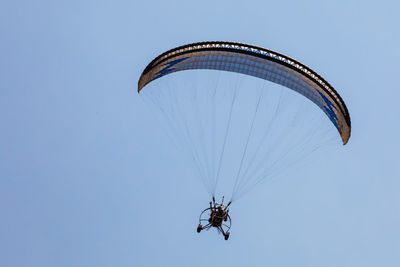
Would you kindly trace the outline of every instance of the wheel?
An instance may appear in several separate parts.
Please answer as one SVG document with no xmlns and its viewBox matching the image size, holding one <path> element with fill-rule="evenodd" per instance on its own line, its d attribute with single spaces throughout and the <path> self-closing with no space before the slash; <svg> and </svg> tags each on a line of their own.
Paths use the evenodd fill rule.
<svg viewBox="0 0 400 267">
<path fill-rule="evenodd" d="M 200 233 L 202 229 L 202 225 L 200 223 L 197 228 L 197 233 Z"/>
<path fill-rule="evenodd" d="M 225 240 L 228 240 L 230 233 L 228 231 L 225 235 Z"/>
</svg>

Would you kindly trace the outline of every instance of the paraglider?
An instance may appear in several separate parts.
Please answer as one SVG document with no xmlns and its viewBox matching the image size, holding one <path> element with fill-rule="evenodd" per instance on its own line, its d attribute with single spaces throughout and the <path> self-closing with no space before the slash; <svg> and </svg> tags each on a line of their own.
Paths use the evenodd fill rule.
<svg viewBox="0 0 400 267">
<path fill-rule="evenodd" d="M 230 206 L 231 202 L 229 202 L 225 207 L 223 203 L 224 199 L 223 197 L 221 204 L 215 202 L 215 198 L 213 197 L 210 203 L 210 207 L 202 211 L 199 218 L 199 224 L 197 228 L 197 232 L 199 233 L 203 230 L 207 230 L 213 227 L 217 229 L 224 237 L 227 241 L 230 235 L 229 231 L 231 226 L 231 219 L 229 215 L 229 211 L 228 207 Z M 207 223 L 203 226 L 204 221 Z"/>
<path fill-rule="evenodd" d="M 228 148 L 229 133 L 243 131 L 243 143 L 239 144 L 238 140 L 231 141 L 233 149 L 240 151 L 237 159 L 235 164 L 233 192 L 229 204 L 243 195 L 264 179 L 272 176 L 289 165 L 319 147 L 319 143 L 313 146 L 307 144 L 317 141 L 325 136 L 325 132 L 320 132 L 320 127 L 300 110 L 287 115 L 295 107 L 291 103 L 286 106 L 286 111 L 282 112 L 282 96 L 289 88 L 303 97 L 289 96 L 301 102 L 308 99 L 322 110 L 340 135 L 343 145 L 347 143 L 351 134 L 351 124 L 349 112 L 342 98 L 328 82 L 315 72 L 303 64 L 289 57 L 271 50 L 246 44 L 227 42 L 200 42 L 177 47 L 160 55 L 150 62 L 143 72 L 138 82 L 138 93 L 141 93 L 146 85 L 157 83 L 156 88 L 149 90 L 148 96 L 152 103 L 159 107 L 168 122 L 175 130 L 174 135 L 182 141 L 194 163 L 195 168 L 212 197 L 215 205 L 214 197 L 218 181 L 222 175 L 221 166 L 226 157 L 225 152 Z M 249 86 L 241 91 L 234 85 L 225 90 L 218 86 L 220 75 L 215 80 L 215 86 L 204 86 L 199 89 L 195 86 L 180 90 L 167 88 L 157 81 L 164 76 L 186 70 L 206 70 L 236 73 L 265 80 L 282 86 L 282 93 L 276 97 L 276 105 L 269 102 L 273 97 L 273 90 L 266 90 L 265 85 L 259 90 Z M 210 213 L 205 226 L 199 223 L 198 232 L 206 228 L 215 227 L 222 232 L 225 238 L 229 237 L 230 217 L 221 202 L 222 214 L 216 205 L 203 210 Z M 243 108 L 238 108 L 240 100 L 247 103 L 252 100 L 254 104 L 243 104 Z M 224 231 L 222 221 L 229 220 L 229 227 Z M 304 130 L 300 127 L 308 123 L 312 128 Z M 212 80 L 211 73 L 207 72 L 206 80 Z M 279 118 L 280 112 L 287 117 Z M 271 95 L 265 97 L 267 91 Z M 237 118 L 236 127 L 233 123 Z M 233 176 L 227 174 L 223 177 Z"/>
</svg>

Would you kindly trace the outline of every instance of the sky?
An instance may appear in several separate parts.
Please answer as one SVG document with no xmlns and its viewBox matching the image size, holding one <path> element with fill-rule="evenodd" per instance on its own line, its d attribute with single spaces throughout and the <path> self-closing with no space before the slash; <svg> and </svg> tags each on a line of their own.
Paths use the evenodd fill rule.
<svg viewBox="0 0 400 267">
<path fill-rule="evenodd" d="M 1 1 L 0 11 L 0 265 L 13 267 L 26 266 L 205 266 L 400 266 L 400 163 L 399 88 L 400 32 L 397 1 L 165 1 L 18 1 Z M 199 234 L 195 232 L 199 212 L 207 206 L 209 196 L 186 162 L 183 154 L 174 146 L 137 92 L 137 81 L 145 66 L 157 55 L 176 46 L 204 40 L 222 40 L 248 43 L 278 51 L 305 63 L 324 77 L 338 90 L 348 106 L 352 121 L 352 136 L 348 144 L 328 154 L 316 154 L 309 164 L 288 171 L 281 179 L 261 185 L 232 206 L 231 211 L 233 225 L 229 242 L 213 231 Z"/>
</svg>

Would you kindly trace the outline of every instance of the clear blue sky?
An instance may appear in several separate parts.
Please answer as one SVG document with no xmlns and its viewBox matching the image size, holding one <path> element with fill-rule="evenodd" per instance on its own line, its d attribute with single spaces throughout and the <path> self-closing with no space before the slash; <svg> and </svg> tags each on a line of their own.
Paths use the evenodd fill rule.
<svg viewBox="0 0 400 267">
<path fill-rule="evenodd" d="M 25 266 L 51 267 L 72 266 L 262 266 L 400 266 L 400 166 L 399 85 L 400 36 L 399 3 L 392 1 L 205 1 L 2 1 L 0 9 L 0 266 L 14 267 Z M 307 165 L 290 173 L 283 179 L 262 186 L 236 203 L 232 213 L 234 226 L 229 242 L 212 232 L 199 235 L 195 232 L 197 216 L 208 200 L 208 195 L 182 157 L 159 128 L 136 91 L 137 81 L 143 69 L 152 58 L 165 50 L 184 44 L 204 40 L 225 40 L 249 43 L 272 49 L 296 58 L 317 71 L 337 88 L 348 105 L 353 124 L 352 136 L 347 146 L 324 158 L 316 157 L 314 166 Z"/>
</svg>

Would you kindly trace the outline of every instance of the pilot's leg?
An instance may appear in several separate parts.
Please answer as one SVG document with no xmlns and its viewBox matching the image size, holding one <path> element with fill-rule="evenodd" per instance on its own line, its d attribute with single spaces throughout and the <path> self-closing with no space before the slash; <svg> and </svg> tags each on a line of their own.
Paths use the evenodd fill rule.
<svg viewBox="0 0 400 267">
<path fill-rule="evenodd" d="M 225 233 L 222 227 L 220 226 L 218 226 L 219 231 L 225 236 Z"/>
</svg>

